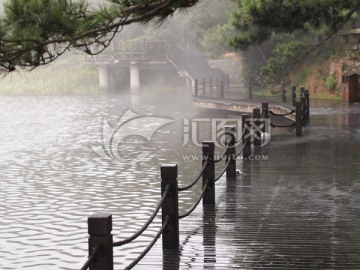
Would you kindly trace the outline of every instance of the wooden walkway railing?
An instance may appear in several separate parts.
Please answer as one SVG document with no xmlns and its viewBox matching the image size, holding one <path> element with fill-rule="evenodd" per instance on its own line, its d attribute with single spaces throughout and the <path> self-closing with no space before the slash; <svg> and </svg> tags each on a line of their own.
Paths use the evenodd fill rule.
<svg viewBox="0 0 360 270">
<path fill-rule="evenodd" d="M 113 270 L 113 248 L 130 243 L 142 234 L 154 220 L 161 209 L 162 213 L 162 225 L 150 243 L 144 249 L 133 262 L 132 262 L 124 269 L 130 269 L 136 265 L 148 252 L 162 235 L 162 250 L 179 250 L 179 220 L 187 217 L 193 212 L 202 200 L 204 206 L 215 205 L 216 182 L 226 173 L 226 181 L 233 181 L 237 179 L 236 160 L 242 153 L 243 160 L 247 160 L 252 152 L 252 148 L 261 147 L 266 137 L 265 130 L 266 120 L 271 113 L 268 108 L 268 103 L 264 102 L 261 108 L 255 108 L 252 115 L 248 114 L 242 114 L 242 122 L 241 133 L 237 137 L 237 131 L 235 126 L 225 126 L 224 152 L 217 160 L 215 157 L 215 144 L 211 141 L 204 141 L 202 144 L 202 158 L 201 169 L 198 175 L 189 185 L 182 187 L 178 187 L 178 168 L 176 164 L 165 165 L 161 166 L 161 197 L 155 209 L 144 225 L 136 232 L 131 236 L 120 241 L 113 241 L 112 230 L 112 215 L 108 213 L 93 215 L 88 218 L 89 248 L 89 255 L 87 260 L 81 270 Z M 179 213 L 179 209 L 178 192 L 189 190 L 202 178 L 202 185 L 201 194 L 193 205 L 184 213 Z M 297 135 L 302 135 L 302 128 L 307 118 L 305 117 L 308 112 L 308 100 L 303 98 L 309 95 L 304 95 L 300 102 L 295 101 L 297 120 L 296 125 Z M 215 176 L 215 165 L 225 159 L 225 166 L 219 175 Z"/>
</svg>

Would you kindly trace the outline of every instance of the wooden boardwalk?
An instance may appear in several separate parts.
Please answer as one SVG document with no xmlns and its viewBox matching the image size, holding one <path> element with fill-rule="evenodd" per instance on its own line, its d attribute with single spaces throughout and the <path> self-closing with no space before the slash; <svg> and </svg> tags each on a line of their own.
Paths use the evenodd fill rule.
<svg viewBox="0 0 360 270">
<path fill-rule="evenodd" d="M 360 141 L 360 137 L 354 141 L 349 139 L 355 137 L 357 128 L 352 127 L 351 116 L 333 114 L 329 116 L 313 116 L 304 137 L 298 138 L 291 134 L 273 138 L 268 146 L 263 148 L 256 156 L 263 156 L 265 160 L 254 160 L 238 161 L 243 173 L 235 182 L 222 179 L 216 183 L 217 203 L 213 209 L 198 209 L 191 215 L 180 221 L 180 237 L 181 247 L 179 252 L 163 252 L 160 240 L 138 265 L 133 269 L 360 269 L 360 187 L 358 174 L 353 165 L 354 160 L 359 160 L 360 155 L 356 147 Z M 330 119 L 337 119 L 338 125 L 332 127 Z M 358 123 L 358 111 L 354 122 Z"/>
</svg>

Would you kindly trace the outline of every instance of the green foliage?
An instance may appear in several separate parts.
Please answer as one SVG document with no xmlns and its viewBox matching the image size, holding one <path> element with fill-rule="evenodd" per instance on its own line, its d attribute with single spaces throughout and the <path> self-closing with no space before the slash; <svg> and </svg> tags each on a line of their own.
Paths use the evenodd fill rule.
<svg viewBox="0 0 360 270">
<path fill-rule="evenodd" d="M 178 10 L 193 6 L 198 0 L 109 0 L 106 5 L 101 5 L 96 9 L 91 9 L 86 0 L 73 1 L 69 0 L 8 0 L 4 6 L 4 15 L 0 20 L 0 71 L 6 72 L 14 70 L 18 67 L 37 67 L 51 62 L 71 48 L 79 49 L 89 54 L 99 53 L 109 45 L 116 32 L 120 31 L 123 26 L 136 22 L 145 23 L 152 21 L 161 22 Z"/>
<path fill-rule="evenodd" d="M 360 4 L 358 0 L 342 0 L 344 1 L 332 0 L 304 1 L 291 0 L 236 0 L 237 8 L 233 14 L 230 22 L 239 30 L 238 34 L 231 39 L 231 45 L 241 49 L 245 49 L 254 44 L 258 44 L 269 38 L 275 33 L 292 33 L 298 30 L 308 32 L 315 29 L 320 30 L 326 34 L 340 28 L 351 16 L 359 8 Z"/>
<path fill-rule="evenodd" d="M 186 39 L 198 44 L 200 48 L 209 48 L 219 53 L 230 45 L 236 48 L 247 49 L 252 45 L 258 45 L 276 34 L 283 33 L 292 33 L 296 31 L 310 32 L 318 31 L 318 35 L 325 35 L 332 31 L 336 32 L 360 7 L 360 2 L 356 0 L 320 0 L 316 1 L 304 0 L 238 0 L 234 2 L 230 0 L 215 1 L 203 0 L 116 0 L 100 1 L 100 5 L 96 9 L 85 0 L 7 0 L 4 9 L 4 15 L 0 20 L 0 71 L 5 72 L 13 71 L 18 67 L 35 67 L 52 62 L 66 51 L 72 48 L 78 49 L 90 54 L 99 53 L 109 45 L 116 32 L 121 31 L 124 26 L 135 23 L 163 22 L 174 14 L 177 10 L 181 11 L 197 4 L 198 8 L 193 8 L 183 21 L 177 21 Z M 228 17 L 231 12 L 233 13 L 229 24 Z"/>
<path fill-rule="evenodd" d="M 333 73 L 329 75 L 325 80 L 325 84 L 326 88 L 330 90 L 331 92 L 335 92 L 336 88 L 337 90 L 337 85 L 338 81 L 337 83 L 336 73 Z"/>
<path fill-rule="evenodd" d="M 283 77 L 287 75 L 292 67 L 293 62 L 299 58 L 303 53 L 307 46 L 303 42 L 295 41 L 291 41 L 287 43 L 279 43 L 273 51 L 273 56 L 269 58 L 267 64 L 261 70 L 261 74 L 264 78 L 266 83 L 279 83 Z"/>
</svg>

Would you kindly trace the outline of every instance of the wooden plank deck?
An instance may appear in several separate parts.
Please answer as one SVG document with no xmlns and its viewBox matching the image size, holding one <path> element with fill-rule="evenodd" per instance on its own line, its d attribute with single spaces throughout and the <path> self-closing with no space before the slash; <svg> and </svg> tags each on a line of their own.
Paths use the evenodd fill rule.
<svg viewBox="0 0 360 270">
<path fill-rule="evenodd" d="M 240 165 L 244 173 L 235 181 L 227 183 L 224 178 L 216 183 L 217 203 L 215 208 L 197 209 L 195 213 L 180 221 L 180 232 L 181 246 L 178 252 L 162 252 L 161 240 L 134 269 L 360 269 L 360 227 L 358 223 L 360 216 L 360 186 L 357 182 L 357 172 L 350 170 L 351 166 L 347 166 L 352 159 L 360 157 L 358 152 L 351 146 L 351 142 L 339 142 L 335 136 L 318 139 L 314 134 L 299 139 L 291 135 L 284 135 L 280 138 L 273 138 L 268 147 L 263 148 L 259 155 L 268 156 L 268 160 L 256 161 L 240 161 Z M 308 129 L 324 134 L 323 124 Z M 337 165 L 341 156 L 345 161 L 344 165 Z"/>
</svg>

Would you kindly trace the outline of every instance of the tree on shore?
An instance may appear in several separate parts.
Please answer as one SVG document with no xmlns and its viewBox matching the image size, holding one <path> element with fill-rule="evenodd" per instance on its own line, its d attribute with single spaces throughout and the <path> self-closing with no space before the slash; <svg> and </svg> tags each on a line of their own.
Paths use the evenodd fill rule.
<svg viewBox="0 0 360 270">
<path fill-rule="evenodd" d="M 97 8 L 93 8 L 84 0 L 75 1 L 67 0 L 8 0 L 4 5 L 4 14 L 0 21 L 0 72 L 9 72 L 21 68 L 32 68 L 52 62 L 66 51 L 73 48 L 92 54 L 98 53 L 107 47 L 117 32 L 121 31 L 124 26 L 134 23 L 162 22 L 176 12 L 192 7 L 202 0 L 109 0 Z M 359 0 L 319 0 L 315 1 L 301 0 L 236 0 L 237 5 L 231 18 L 231 23 L 236 30 L 230 38 L 230 45 L 240 49 L 244 49 L 253 44 L 258 44 L 269 38 L 274 33 L 291 33 L 298 30 L 307 31 L 314 29 L 329 28 L 325 35 L 330 36 L 337 31 L 359 10 L 360 4 Z"/>
</svg>

